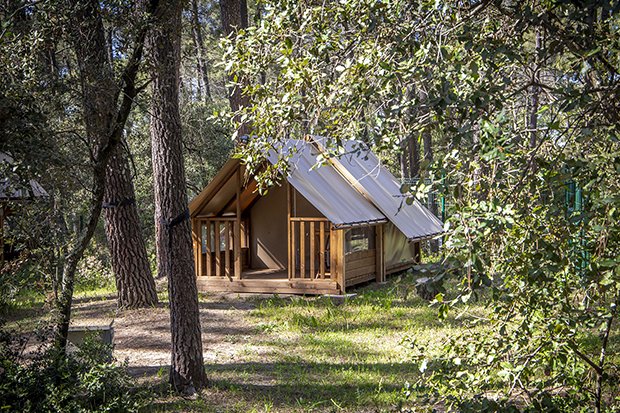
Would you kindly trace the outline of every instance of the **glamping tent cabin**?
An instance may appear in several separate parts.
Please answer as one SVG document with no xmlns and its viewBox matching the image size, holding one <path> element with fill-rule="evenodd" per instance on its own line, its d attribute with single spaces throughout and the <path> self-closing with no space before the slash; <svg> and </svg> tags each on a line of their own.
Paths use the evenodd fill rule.
<svg viewBox="0 0 620 413">
<path fill-rule="evenodd" d="M 258 194 L 256 181 L 246 174 L 245 167 L 237 159 L 230 159 L 202 192 L 190 202 L 190 211 L 198 285 L 199 290 L 266 293 L 332 294 L 344 293 L 347 287 L 371 280 L 384 281 L 386 274 L 406 269 L 419 262 L 419 242 L 442 232 L 441 222 L 416 200 L 410 205 L 401 193 L 399 183 L 371 151 L 358 149 L 362 143 L 351 141 L 346 143 L 346 155 L 318 168 L 312 168 L 322 150 L 322 138 L 313 137 L 305 140 L 290 140 L 282 144 L 278 151 L 289 154 L 289 173 L 284 184 L 270 188 L 265 197 Z M 268 156 L 269 162 L 276 163 L 277 155 L 273 150 Z"/>
</svg>

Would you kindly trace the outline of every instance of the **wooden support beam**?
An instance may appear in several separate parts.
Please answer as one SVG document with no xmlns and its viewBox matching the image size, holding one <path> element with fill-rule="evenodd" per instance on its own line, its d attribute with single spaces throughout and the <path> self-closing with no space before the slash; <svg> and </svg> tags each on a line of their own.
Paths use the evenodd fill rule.
<svg viewBox="0 0 620 413">
<path fill-rule="evenodd" d="M 199 233 L 200 227 L 200 221 L 195 219 L 191 219 L 192 235 L 192 240 L 193 250 L 195 269 L 195 276 L 201 276 L 200 267 L 199 262 L 201 253 L 200 248 L 200 237 Z M 0 224 L 2 220 L 0 216 Z"/>
<path fill-rule="evenodd" d="M 230 276 L 230 234 L 231 236 L 230 230 L 231 230 L 229 221 L 225 221 L 225 249 L 224 254 L 225 258 L 224 265 L 224 275 L 226 276 Z"/>
<path fill-rule="evenodd" d="M 296 250 L 295 246 L 296 242 L 296 225 L 298 225 L 294 222 L 291 222 L 290 228 L 291 230 L 291 238 L 290 240 L 292 244 L 291 247 L 291 258 L 290 262 L 291 272 L 291 278 L 296 278 Z"/>
<path fill-rule="evenodd" d="M 320 222 L 319 225 L 320 226 L 319 233 L 319 258 L 320 278 L 323 279 L 325 278 L 325 226 L 329 224 L 326 222 Z"/>
<path fill-rule="evenodd" d="M 345 268 L 344 245 L 344 230 L 330 229 L 330 268 L 332 280 L 336 281 L 339 288 L 343 295 L 345 292 Z"/>
<path fill-rule="evenodd" d="M 375 259 L 376 271 L 375 273 L 377 282 L 385 282 L 384 250 L 383 231 L 383 224 L 375 226 L 375 252 L 376 254 Z"/>
<path fill-rule="evenodd" d="M 220 220 L 214 220 L 214 236 L 215 268 L 215 276 L 223 276 L 222 269 L 221 261 L 220 244 L 221 239 L 220 234 Z"/>
<path fill-rule="evenodd" d="M 205 241 L 206 247 L 206 276 L 213 276 L 212 265 L 212 261 L 211 230 L 211 220 L 202 221 L 206 227 L 206 237 Z M 202 264 L 202 258 L 201 260 L 201 266 Z"/>
<path fill-rule="evenodd" d="M 300 251 L 299 255 L 300 265 L 300 278 L 305 278 L 305 226 L 305 222 L 301 221 L 300 223 L 299 238 Z"/>
<path fill-rule="evenodd" d="M 291 190 L 290 183 L 286 182 L 287 204 L 287 256 L 288 278 L 290 279 L 294 278 L 294 265 L 292 257 L 292 245 L 293 241 L 291 229 L 292 224 L 291 219 Z"/>
<path fill-rule="evenodd" d="M 316 279 L 315 266 L 316 255 L 315 246 L 315 222 L 311 221 L 309 225 L 309 260 L 310 258 L 309 267 L 309 275 L 311 279 Z"/>
<path fill-rule="evenodd" d="M 239 166 L 237 170 L 237 182 L 236 205 L 236 219 L 234 225 L 233 245 L 234 255 L 234 277 L 241 280 L 242 272 L 241 241 L 241 187 L 242 183 L 241 178 L 241 167 Z"/>
</svg>

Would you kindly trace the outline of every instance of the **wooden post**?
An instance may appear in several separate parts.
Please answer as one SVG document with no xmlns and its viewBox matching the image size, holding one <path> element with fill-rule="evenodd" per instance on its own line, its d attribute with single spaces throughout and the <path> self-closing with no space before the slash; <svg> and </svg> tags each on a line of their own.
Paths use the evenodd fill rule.
<svg viewBox="0 0 620 413">
<path fill-rule="evenodd" d="M 330 264 L 331 278 L 336 281 L 339 288 L 342 294 L 345 294 L 345 270 L 344 243 L 345 239 L 344 234 L 344 230 L 340 229 L 332 229 L 330 231 Z"/>
<path fill-rule="evenodd" d="M 242 267 L 241 244 L 241 187 L 242 183 L 241 178 L 241 169 L 238 165 L 237 176 L 237 182 L 236 205 L 236 217 L 234 225 L 233 247 L 234 251 L 234 277 L 241 280 L 242 274 Z"/>
<path fill-rule="evenodd" d="M 287 202 L 287 256 L 288 278 L 292 279 L 294 275 L 294 266 L 292 258 L 292 243 L 291 224 L 292 226 L 291 217 L 291 194 L 290 183 L 286 182 Z"/>
<path fill-rule="evenodd" d="M 323 279 L 325 278 L 325 226 L 328 224 L 325 222 L 320 222 L 319 224 L 320 228 L 319 233 L 319 255 L 320 263 L 319 261 L 320 274 L 320 278 Z"/>
<path fill-rule="evenodd" d="M 300 252 L 299 256 L 300 264 L 300 278 L 306 278 L 305 271 L 305 222 L 300 221 L 299 226 L 300 224 L 299 235 L 299 248 Z"/>
<path fill-rule="evenodd" d="M 375 248 L 376 256 L 375 254 L 376 274 L 376 282 L 385 282 L 385 273 L 383 244 L 383 224 L 380 224 L 375 227 Z"/>
<path fill-rule="evenodd" d="M 291 278 L 296 278 L 296 253 L 295 249 L 296 235 L 296 222 L 292 221 L 290 223 L 291 237 L 290 242 L 292 243 L 291 248 L 291 258 L 290 262 L 291 272 Z"/>
<path fill-rule="evenodd" d="M 206 276 L 213 276 L 212 265 L 212 255 L 211 238 L 212 240 L 211 233 L 211 223 L 210 219 L 205 221 L 206 231 L 206 238 L 205 242 L 206 246 Z M 202 264 L 202 259 L 201 262 Z"/>
<path fill-rule="evenodd" d="M 230 273 L 230 228 L 230 221 L 227 220 L 225 223 L 225 249 L 224 253 L 225 257 L 224 268 L 224 275 L 229 277 Z"/>
<path fill-rule="evenodd" d="M 199 261 L 201 257 L 200 220 L 196 219 L 191 219 L 192 233 L 192 239 L 194 254 L 195 272 L 196 276 L 201 276 L 201 270 Z M 1 217 L 0 220 L 1 223 Z"/>
<path fill-rule="evenodd" d="M 315 222 L 311 221 L 309 225 L 309 247 L 310 267 L 309 265 L 310 270 L 309 274 L 311 279 L 316 279 L 315 268 L 315 261 L 316 257 L 315 244 Z"/>
<path fill-rule="evenodd" d="M 220 224 L 221 224 L 219 220 L 214 220 L 214 236 L 215 268 L 215 276 L 222 276 L 221 254 L 220 251 L 220 243 L 221 239 L 220 234 Z"/>
</svg>

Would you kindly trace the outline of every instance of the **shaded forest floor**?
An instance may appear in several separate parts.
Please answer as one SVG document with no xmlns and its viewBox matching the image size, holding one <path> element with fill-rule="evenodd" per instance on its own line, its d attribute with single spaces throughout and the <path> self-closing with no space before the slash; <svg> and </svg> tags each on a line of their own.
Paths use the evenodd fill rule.
<svg viewBox="0 0 620 413">
<path fill-rule="evenodd" d="M 385 285 L 370 285 L 356 290 L 357 297 L 342 303 L 334 303 L 330 299 L 317 297 L 285 297 L 253 295 L 211 294 L 201 296 L 200 305 L 204 356 L 210 386 L 193 401 L 169 395 L 166 384 L 170 353 L 169 315 L 165 303 L 153 309 L 117 311 L 114 296 L 94 297 L 78 300 L 74 307 L 74 325 L 107 325 L 114 320 L 115 338 L 114 354 L 119 362 L 126 361 L 130 372 L 136 378 L 140 388 L 148 390 L 152 397 L 148 411 L 269 412 L 343 411 L 360 412 L 397 411 L 401 405 L 409 404 L 403 389 L 406 383 L 415 383 L 420 374 L 410 345 L 411 339 L 428 345 L 428 352 L 440 345 L 447 336 L 459 333 L 464 319 L 484 313 L 483 307 L 471 307 L 458 317 L 439 322 L 435 310 L 417 296 L 413 287 L 414 276 L 394 277 Z M 33 311 L 24 314 L 11 324 L 26 334 L 37 329 L 37 325 L 47 317 L 45 312 Z"/>
</svg>

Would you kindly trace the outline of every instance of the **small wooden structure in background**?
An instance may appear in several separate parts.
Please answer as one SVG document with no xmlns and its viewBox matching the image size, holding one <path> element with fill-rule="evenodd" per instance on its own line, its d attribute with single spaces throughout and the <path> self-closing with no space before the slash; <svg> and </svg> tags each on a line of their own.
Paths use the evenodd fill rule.
<svg viewBox="0 0 620 413">
<path fill-rule="evenodd" d="M 18 182 L 12 181 L 8 176 L 0 176 L 0 265 L 4 263 L 5 259 L 10 259 L 11 257 L 7 257 L 5 253 L 4 226 L 6 218 L 12 214 L 10 204 L 20 202 L 26 202 L 43 198 L 48 198 L 49 194 L 45 190 L 37 181 L 30 179 L 27 183 L 23 182 Z M 15 162 L 12 157 L 6 153 L 0 152 L 0 164 L 7 165 L 11 165 Z"/>
<path fill-rule="evenodd" d="M 190 204 L 196 269 L 199 290 L 268 293 L 342 294 L 347 287 L 372 280 L 384 281 L 386 274 L 407 269 L 419 261 L 419 242 L 442 232 L 442 223 L 418 202 L 408 203 L 400 191 L 400 184 L 381 164 L 375 155 L 354 141 L 346 143 L 348 154 L 318 168 L 313 168 L 318 155 L 324 152 L 322 137 L 309 137 L 305 140 L 290 140 L 281 144 L 277 152 L 290 155 L 287 182 L 269 189 L 265 197 L 258 194 L 256 182 L 237 159 L 230 159 L 205 189 Z M 269 161 L 275 164 L 278 157 L 275 150 L 269 154 Z"/>
</svg>

